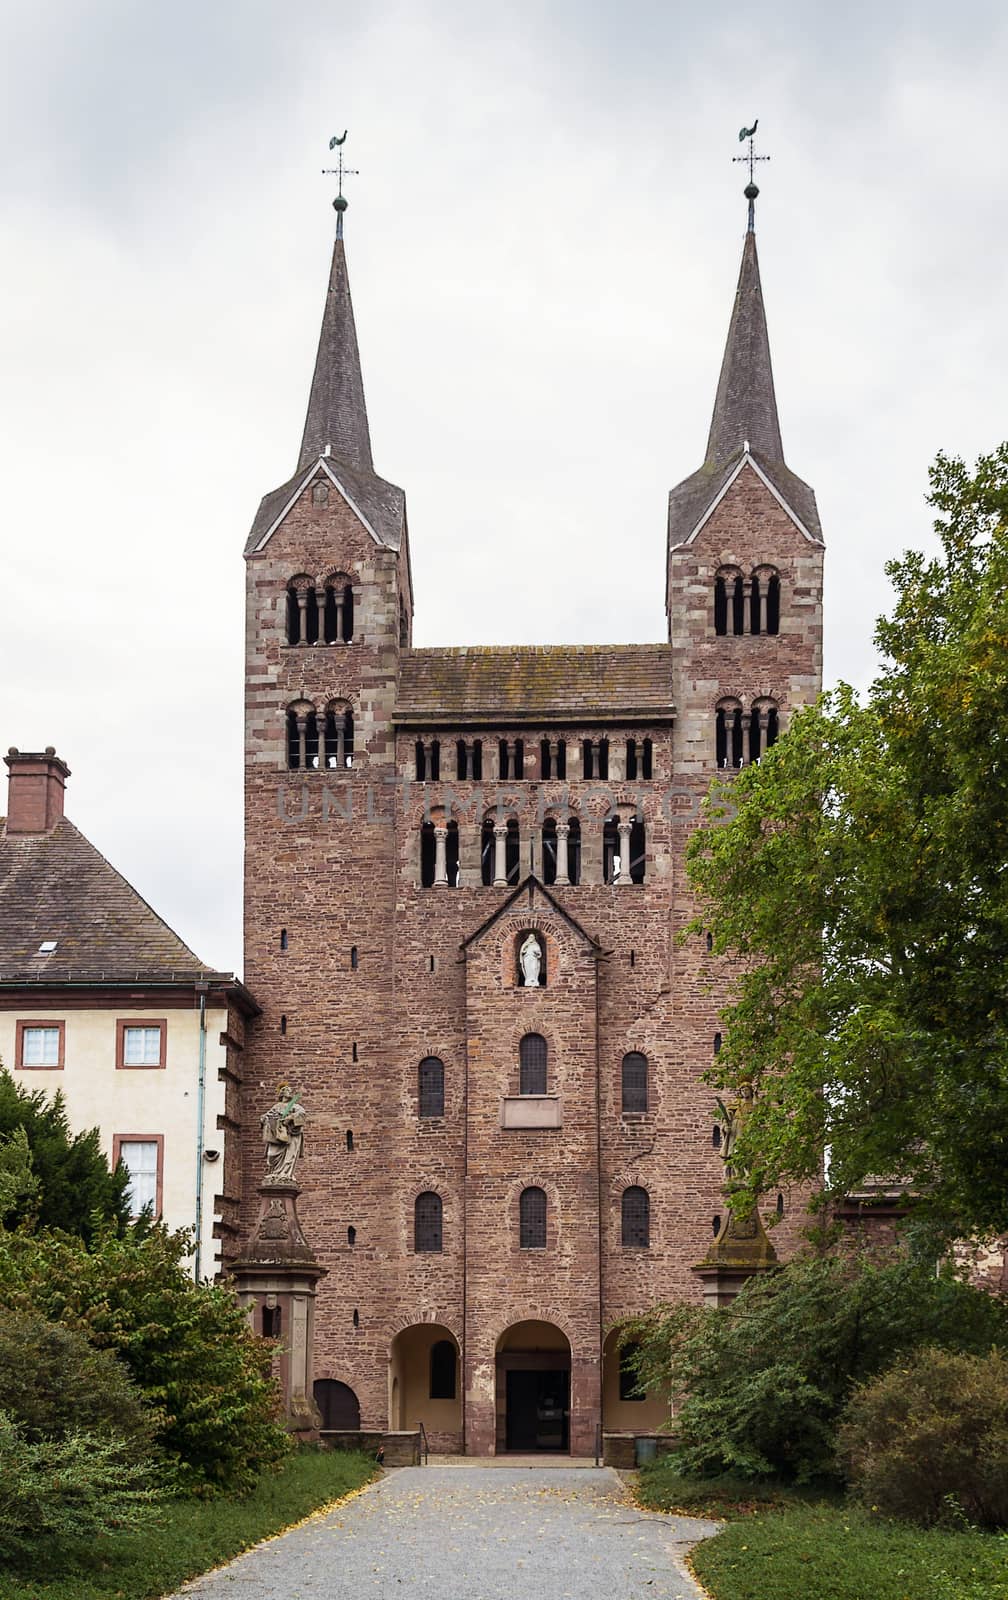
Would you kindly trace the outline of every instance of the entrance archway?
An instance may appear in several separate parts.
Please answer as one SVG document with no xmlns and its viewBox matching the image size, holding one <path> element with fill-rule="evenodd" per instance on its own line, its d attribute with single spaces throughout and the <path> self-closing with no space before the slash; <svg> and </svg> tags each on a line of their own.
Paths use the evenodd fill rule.
<svg viewBox="0 0 1008 1600">
<path fill-rule="evenodd" d="M 356 1431 L 360 1429 L 360 1407 L 356 1393 L 347 1384 L 331 1379 L 319 1379 L 314 1381 L 313 1394 L 321 1415 L 321 1430 L 326 1431 Z"/>
<path fill-rule="evenodd" d="M 423 1423 L 432 1447 L 443 1450 L 461 1449 L 462 1419 L 462 1378 L 459 1345 L 450 1329 L 438 1323 L 421 1323 L 409 1327 L 396 1334 L 390 1348 L 390 1393 L 389 1426 L 391 1430 L 413 1430 Z"/>
<path fill-rule="evenodd" d="M 570 1429 L 571 1347 L 564 1333 L 552 1323 L 530 1320 L 512 1324 L 498 1340 L 496 1354 L 496 1453 L 570 1452 Z"/>
</svg>

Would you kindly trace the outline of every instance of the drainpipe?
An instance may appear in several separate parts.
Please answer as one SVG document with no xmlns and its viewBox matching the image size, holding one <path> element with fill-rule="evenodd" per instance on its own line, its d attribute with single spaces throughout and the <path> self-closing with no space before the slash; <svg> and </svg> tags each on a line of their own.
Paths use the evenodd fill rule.
<svg viewBox="0 0 1008 1600">
<path fill-rule="evenodd" d="M 195 1248 L 194 1277 L 196 1282 L 200 1282 L 202 1261 L 202 1233 L 203 1211 L 205 1085 L 206 1071 L 206 985 L 198 985 L 197 990 L 199 1001 L 199 1040 L 198 1063 L 197 1112 L 195 1214 Z"/>
</svg>

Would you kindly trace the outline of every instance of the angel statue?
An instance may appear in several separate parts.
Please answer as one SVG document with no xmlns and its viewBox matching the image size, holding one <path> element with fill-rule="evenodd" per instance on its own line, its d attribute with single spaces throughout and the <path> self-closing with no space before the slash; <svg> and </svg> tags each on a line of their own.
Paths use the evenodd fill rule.
<svg viewBox="0 0 1008 1600">
<path fill-rule="evenodd" d="M 297 1094 L 289 1085 L 281 1084 L 278 1089 L 276 1102 L 260 1119 L 262 1138 L 264 1142 L 268 1181 L 293 1183 L 296 1165 L 303 1151 L 304 1127 L 307 1119 L 305 1110 Z"/>
</svg>

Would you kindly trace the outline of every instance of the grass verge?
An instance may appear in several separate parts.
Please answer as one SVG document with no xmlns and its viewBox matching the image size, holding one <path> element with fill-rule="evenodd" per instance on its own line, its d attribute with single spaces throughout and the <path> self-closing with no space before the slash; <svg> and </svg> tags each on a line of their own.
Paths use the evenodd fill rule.
<svg viewBox="0 0 1008 1600">
<path fill-rule="evenodd" d="M 83 1551 L 73 1570 L 0 1573 L 0 1600 L 151 1600 L 174 1591 L 185 1580 L 202 1573 L 370 1481 L 376 1472 L 374 1461 L 365 1455 L 337 1452 L 305 1450 L 297 1453 L 278 1471 L 263 1478 L 253 1493 L 244 1498 L 172 1501 L 159 1508 L 158 1524 L 139 1535 L 105 1540 L 99 1547 Z"/>
<path fill-rule="evenodd" d="M 641 1503 L 654 1509 L 723 1518 L 729 1523 L 721 1533 L 695 1547 L 690 1561 L 699 1580 L 713 1600 L 1008 1600 L 1008 1536 L 969 1531 L 928 1530 L 886 1520 L 844 1503 L 835 1492 L 726 1477 L 712 1480 L 683 1479 L 662 1462 L 641 1472 L 637 1493 Z"/>
</svg>

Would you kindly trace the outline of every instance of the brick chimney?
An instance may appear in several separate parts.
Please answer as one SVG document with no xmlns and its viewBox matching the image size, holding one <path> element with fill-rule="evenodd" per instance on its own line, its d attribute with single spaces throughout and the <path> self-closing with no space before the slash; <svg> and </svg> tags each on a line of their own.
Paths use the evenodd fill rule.
<svg viewBox="0 0 1008 1600">
<path fill-rule="evenodd" d="M 11 746 L 4 759 L 9 770 L 6 830 L 7 835 L 49 833 L 63 816 L 65 783 L 71 769 L 56 755 L 55 747 L 49 746 L 42 752 L 22 752 Z"/>
</svg>

